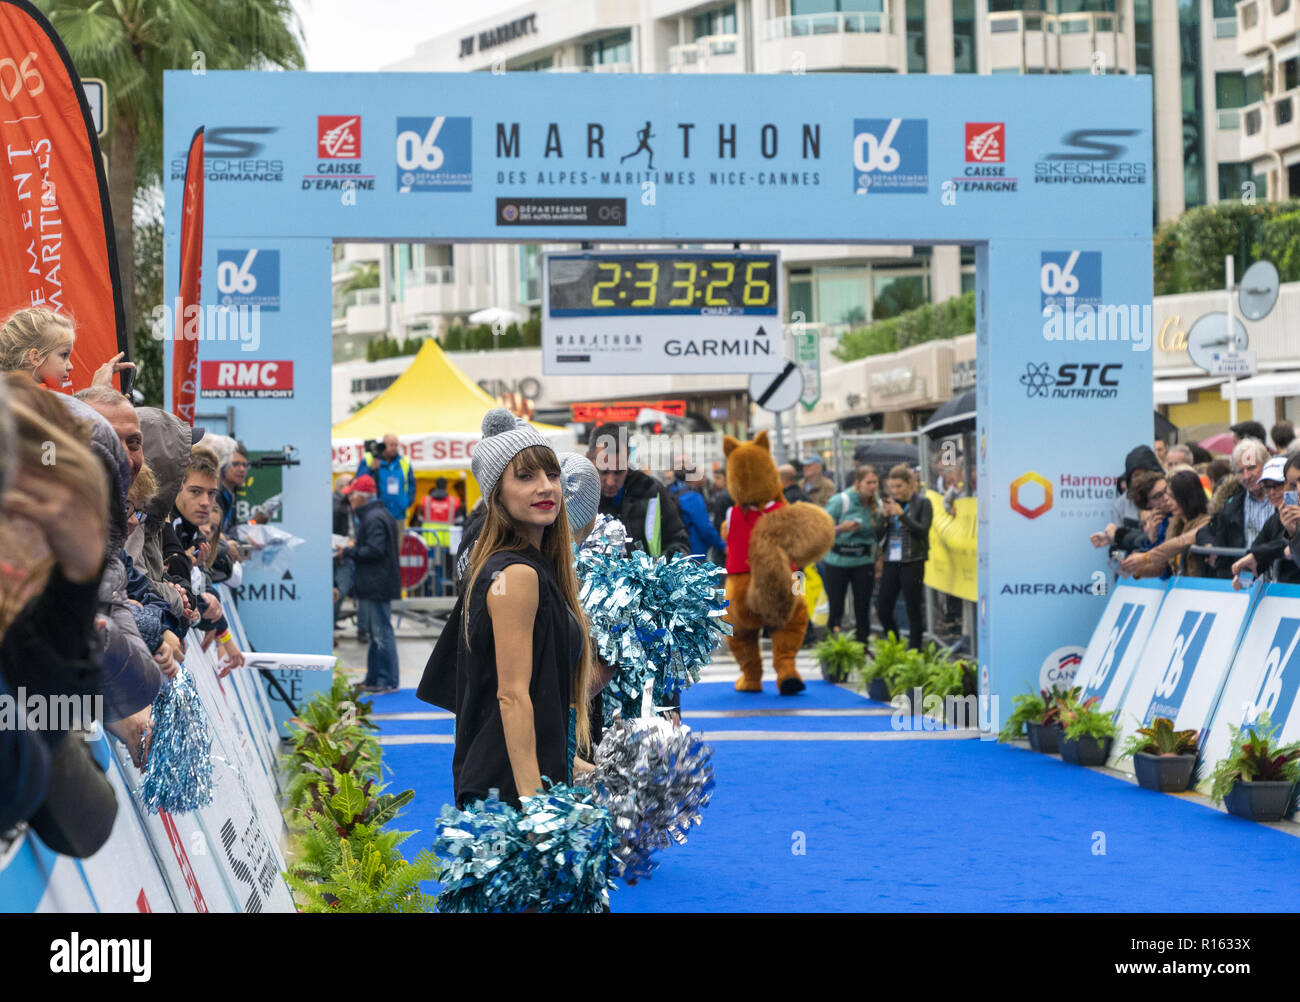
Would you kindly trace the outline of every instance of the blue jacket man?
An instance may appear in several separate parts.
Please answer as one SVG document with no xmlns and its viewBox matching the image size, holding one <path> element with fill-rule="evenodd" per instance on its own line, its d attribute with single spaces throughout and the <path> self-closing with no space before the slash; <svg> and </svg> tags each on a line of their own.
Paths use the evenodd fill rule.
<svg viewBox="0 0 1300 1002">
<path fill-rule="evenodd" d="M 677 502 L 683 522 L 688 530 L 690 547 L 690 552 L 694 554 L 708 554 L 710 546 L 725 553 L 726 547 L 725 542 L 711 521 L 707 504 L 702 494 L 686 481 L 684 472 L 677 472 L 669 490 Z"/>
<path fill-rule="evenodd" d="M 407 513 L 415 498 L 416 490 L 414 474 L 410 461 L 399 452 L 397 436 L 390 434 L 384 437 L 384 449 L 378 456 L 366 451 L 356 471 L 356 476 L 370 475 L 376 483 L 380 499 L 387 510 L 400 525 L 406 524 Z"/>
</svg>

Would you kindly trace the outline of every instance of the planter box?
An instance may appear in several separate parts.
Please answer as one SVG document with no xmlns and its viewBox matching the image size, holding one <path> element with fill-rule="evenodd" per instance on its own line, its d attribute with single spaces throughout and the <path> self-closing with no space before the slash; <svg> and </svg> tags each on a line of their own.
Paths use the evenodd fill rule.
<svg viewBox="0 0 1300 1002">
<path fill-rule="evenodd" d="M 884 680 L 878 677 L 871 679 L 868 685 L 867 693 L 869 698 L 876 701 L 889 704 L 891 700 L 888 686 Z"/>
<path fill-rule="evenodd" d="M 1280 821 L 1287 813 L 1292 803 L 1294 784 L 1284 781 L 1266 781 L 1252 782 L 1238 781 L 1224 798 L 1224 804 L 1229 813 L 1254 821 L 1267 822 Z"/>
<path fill-rule="evenodd" d="M 1044 725 L 1034 722 L 1027 722 L 1026 727 L 1029 743 L 1032 750 L 1045 754 L 1054 754 L 1058 753 L 1061 728 L 1057 725 Z"/>
<path fill-rule="evenodd" d="M 1189 787 L 1192 772 L 1197 758 L 1196 754 L 1168 755 L 1158 755 L 1146 753 L 1136 753 L 1133 757 L 1136 777 L 1139 785 L 1143 788 L 1159 792 L 1185 792 Z"/>
<path fill-rule="evenodd" d="M 1082 766 L 1103 766 L 1107 760 L 1113 739 L 1109 737 L 1099 740 L 1085 735 L 1073 741 L 1065 737 L 1062 731 L 1059 744 L 1060 752 L 1063 761 Z"/>
</svg>

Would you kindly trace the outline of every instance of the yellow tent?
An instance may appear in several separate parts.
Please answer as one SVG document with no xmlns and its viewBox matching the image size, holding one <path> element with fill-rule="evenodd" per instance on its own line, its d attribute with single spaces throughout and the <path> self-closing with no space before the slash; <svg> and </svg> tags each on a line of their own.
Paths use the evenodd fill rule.
<svg viewBox="0 0 1300 1002">
<path fill-rule="evenodd" d="M 405 372 L 376 399 L 332 428 L 333 466 L 335 473 L 354 472 L 363 457 L 365 441 L 396 434 L 402 453 L 409 458 L 417 474 L 428 474 L 417 485 L 417 498 L 422 497 L 435 474 L 445 475 L 450 482 L 464 475 L 472 492 L 467 501 L 471 506 L 477 498 L 477 485 L 468 473 L 473 448 L 481 438 L 480 425 L 485 412 L 501 404 L 464 375 L 448 358 L 434 340 L 428 338 Z M 573 450 L 576 440 L 571 432 L 558 426 L 533 423 L 558 451 Z"/>
</svg>

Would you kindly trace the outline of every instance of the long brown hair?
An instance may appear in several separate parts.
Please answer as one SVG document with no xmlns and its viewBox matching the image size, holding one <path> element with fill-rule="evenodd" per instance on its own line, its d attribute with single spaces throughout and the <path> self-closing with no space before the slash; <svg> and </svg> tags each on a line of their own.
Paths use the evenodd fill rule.
<svg viewBox="0 0 1300 1002">
<path fill-rule="evenodd" d="M 542 555 L 551 563 L 562 598 L 580 625 L 585 639 L 581 656 L 573 669 L 572 680 L 573 702 L 576 708 L 578 749 L 585 752 L 590 746 L 589 701 L 588 694 L 593 673 L 589 622 L 578 599 L 579 590 L 572 553 L 569 524 L 562 491 L 556 491 L 559 498 L 557 516 L 553 524 L 544 530 L 541 548 Z M 478 575 L 490 557 L 499 552 L 521 552 L 531 546 L 507 511 L 500 497 L 502 477 L 487 500 L 485 521 L 471 554 L 465 596 L 472 595 Z M 538 445 L 527 448 L 518 453 L 510 464 L 516 476 L 541 472 L 557 477 L 562 473 L 555 453 L 550 447 Z M 467 650 L 469 646 L 469 604 L 467 600 L 464 607 L 463 631 Z"/>
</svg>

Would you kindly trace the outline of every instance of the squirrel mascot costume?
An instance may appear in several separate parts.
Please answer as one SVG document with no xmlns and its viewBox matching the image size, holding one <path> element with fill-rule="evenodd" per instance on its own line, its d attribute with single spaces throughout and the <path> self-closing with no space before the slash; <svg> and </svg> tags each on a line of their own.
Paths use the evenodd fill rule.
<svg viewBox="0 0 1300 1002">
<path fill-rule="evenodd" d="M 808 618 L 807 606 L 794 578 L 798 569 L 819 561 L 834 543 L 834 521 L 821 507 L 807 503 L 786 504 L 766 432 L 761 432 L 751 443 L 724 436 L 727 483 L 734 504 L 727 512 L 723 532 L 727 542 L 726 571 L 727 622 L 733 627 L 727 642 L 742 674 L 735 687 L 740 692 L 762 692 L 762 670 L 759 641 L 763 626 L 772 629 L 773 665 L 781 695 L 792 695 L 806 688 L 795 667 L 795 657 L 803 641 Z"/>
</svg>

